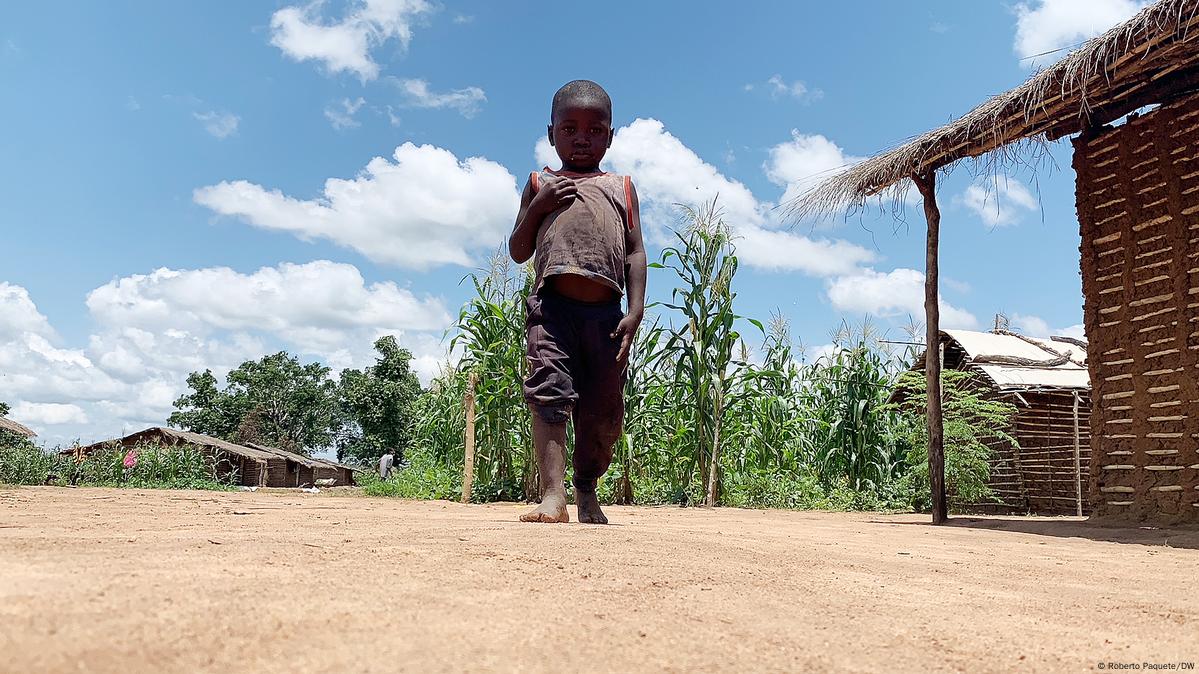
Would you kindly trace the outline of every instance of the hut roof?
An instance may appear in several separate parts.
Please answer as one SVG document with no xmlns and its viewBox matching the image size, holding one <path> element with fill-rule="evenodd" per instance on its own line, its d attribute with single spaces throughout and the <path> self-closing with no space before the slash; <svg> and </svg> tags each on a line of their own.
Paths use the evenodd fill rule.
<svg viewBox="0 0 1199 674">
<path fill-rule="evenodd" d="M 976 157 L 1019 141 L 1042 144 L 1117 119 L 1144 106 L 1199 87 L 1199 4 L 1193 0 L 1158 0 L 1126 22 L 1090 40 L 1056 64 L 1031 76 L 1024 84 L 988 100 L 959 119 L 852 166 L 812 188 L 788 205 L 790 215 L 802 217 L 833 213 L 843 208 L 863 205 L 867 198 L 887 190 L 898 198 L 907 188 L 906 180 L 966 158 Z"/>
<path fill-rule="evenodd" d="M 1051 389 L 1067 389 L 1090 390 L 1089 374 L 1086 362 L 1085 342 L 1074 340 L 1033 338 L 1006 332 L 997 333 L 960 330 L 946 330 L 941 333 L 962 348 L 970 365 L 984 373 L 1001 391 L 1021 391 Z"/>
<path fill-rule="evenodd" d="M 260 461 L 264 461 L 274 458 L 278 458 L 278 455 L 250 447 L 233 443 L 203 434 L 163 427 L 153 427 L 117 439 L 100 442 L 79 448 L 84 452 L 89 452 L 114 442 L 127 445 L 136 442 L 158 438 L 163 440 L 180 444 L 187 444 L 221 450 L 228 453 Z"/>
<path fill-rule="evenodd" d="M 0 429 L 30 438 L 34 437 L 37 435 L 34 431 L 19 423 L 5 417 L 0 417 Z"/>
<path fill-rule="evenodd" d="M 278 448 L 252 443 L 246 443 L 249 447 L 277 455 L 288 459 L 310 468 L 325 467 L 331 467 L 352 470 L 350 471 L 358 470 L 357 468 L 320 458 L 307 456 Z"/>
</svg>

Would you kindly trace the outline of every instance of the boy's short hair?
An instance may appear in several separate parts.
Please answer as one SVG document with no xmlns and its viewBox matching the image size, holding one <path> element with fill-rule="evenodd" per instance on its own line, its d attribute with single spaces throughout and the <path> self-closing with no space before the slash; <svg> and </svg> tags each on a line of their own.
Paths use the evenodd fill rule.
<svg viewBox="0 0 1199 674">
<path fill-rule="evenodd" d="M 555 94 L 552 101 L 551 114 L 551 121 L 560 107 L 569 104 L 600 108 L 607 111 L 610 121 L 612 112 L 612 106 L 610 96 L 599 84 L 589 80 L 574 80 L 562 86 Z"/>
</svg>

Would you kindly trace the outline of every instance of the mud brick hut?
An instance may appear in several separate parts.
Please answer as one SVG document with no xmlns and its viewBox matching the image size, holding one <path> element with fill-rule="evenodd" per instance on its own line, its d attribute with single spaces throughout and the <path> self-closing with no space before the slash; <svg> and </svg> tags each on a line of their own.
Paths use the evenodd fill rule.
<svg viewBox="0 0 1199 674">
<path fill-rule="evenodd" d="M 855 165 L 817 185 L 790 205 L 794 216 L 832 215 L 881 194 L 899 199 L 913 183 L 921 195 L 927 228 L 925 297 L 927 344 L 935 343 L 939 336 L 938 259 L 941 215 L 936 200 L 936 173 L 968 158 L 984 158 L 976 166 L 1000 168 L 1051 141 L 1073 136 L 1088 356 L 1093 399 L 1089 498 L 1094 516 L 1162 522 L 1199 522 L 1199 181 L 1199 0 L 1158 0 L 1124 23 L 1093 39 L 1015 89 L 988 100 L 959 119 Z M 939 359 L 931 348 L 924 363 L 932 400 L 927 415 L 934 524 L 946 521 Z"/>
<path fill-rule="evenodd" d="M 195 446 L 215 457 L 218 472 L 225 475 L 236 470 L 239 484 L 246 486 L 289 487 L 289 474 L 286 459 L 282 456 L 197 433 L 162 427 L 153 427 L 120 438 L 65 451 L 65 453 L 78 452 L 85 455 L 101 448 L 116 445 L 131 448 L 143 443 L 158 443 L 166 445 L 186 444 Z"/>
<path fill-rule="evenodd" d="M 0 417 L 0 431 L 5 431 L 27 438 L 33 438 L 37 435 L 34 431 L 19 423 L 5 417 Z"/>
<path fill-rule="evenodd" d="M 286 486 L 299 487 L 316 485 L 318 481 L 327 482 L 328 486 L 354 486 L 354 468 L 342 464 L 313 457 L 306 456 L 278 448 L 251 443 L 246 444 L 251 448 L 281 456 L 286 460 L 289 477 Z"/>
<path fill-rule="evenodd" d="M 987 397 L 1012 404 L 1017 410 L 1009 432 L 1017 442 L 997 441 L 992 445 L 989 485 L 999 502 L 960 505 L 971 511 L 1052 515 L 1082 515 L 1088 510 L 1085 497 L 1089 472 L 1090 448 L 1090 387 L 1085 342 L 1066 338 L 1034 338 L 1003 331 L 985 332 L 945 329 L 940 338 L 944 368 L 973 372 Z M 901 400 L 905 391 L 898 388 L 891 398 Z"/>
</svg>

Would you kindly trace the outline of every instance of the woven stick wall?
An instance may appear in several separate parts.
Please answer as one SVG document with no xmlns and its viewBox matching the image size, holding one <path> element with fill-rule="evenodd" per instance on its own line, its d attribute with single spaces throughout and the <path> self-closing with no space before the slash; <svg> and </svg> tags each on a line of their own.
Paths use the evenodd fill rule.
<svg viewBox="0 0 1199 674">
<path fill-rule="evenodd" d="M 1077 173 L 1077 203 L 1081 232 L 1082 270 L 1093 401 L 1090 499 L 1095 515 L 1162 522 L 1199 521 L 1199 279 L 1199 96 L 1191 96 L 1101 133 L 1075 140 L 1074 166 Z"/>
<path fill-rule="evenodd" d="M 1020 444 L 1016 461 L 1030 512 L 1047 515 L 1075 515 L 1078 498 L 1078 487 L 1074 461 L 1074 394 L 1070 392 L 1022 393 L 1028 407 L 1018 405 L 1013 434 Z M 1090 404 L 1089 396 L 1080 395 L 1079 424 L 1081 438 L 1080 457 L 1080 477 L 1087 485 L 1090 456 L 1088 435 Z M 1088 511 L 1084 502 L 1084 515 Z"/>
</svg>

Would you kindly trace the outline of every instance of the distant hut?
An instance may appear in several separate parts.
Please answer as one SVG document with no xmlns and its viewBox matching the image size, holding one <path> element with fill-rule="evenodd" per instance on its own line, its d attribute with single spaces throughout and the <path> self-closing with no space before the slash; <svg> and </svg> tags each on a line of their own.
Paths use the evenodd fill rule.
<svg viewBox="0 0 1199 674">
<path fill-rule="evenodd" d="M 64 451 L 64 453 L 78 452 L 84 456 L 104 447 L 118 446 L 131 448 L 143 443 L 157 443 L 165 445 L 193 445 L 206 452 L 215 459 L 218 473 L 226 475 L 233 471 L 237 472 L 239 484 L 246 486 L 284 487 L 288 485 L 288 473 L 286 459 L 279 455 L 197 433 L 162 427 L 154 427 L 119 438 Z"/>
<path fill-rule="evenodd" d="M 273 447 L 252 443 L 246 443 L 249 447 L 283 457 L 287 462 L 287 486 L 303 487 L 315 485 L 319 481 L 331 481 L 328 486 L 352 486 L 354 482 L 354 469 L 350 466 Z"/>
<path fill-rule="evenodd" d="M 23 437 L 30 438 L 36 437 L 37 434 L 32 430 L 21 424 L 5 417 L 0 417 L 0 430 L 4 430 Z"/>
<path fill-rule="evenodd" d="M 944 368 L 975 373 L 986 397 L 1010 403 L 1017 409 L 1008 433 L 1018 442 L 996 441 L 992 446 L 989 485 L 999 502 L 958 505 L 972 511 L 1050 515 L 1080 515 L 1089 510 L 1085 501 L 1091 449 L 1089 445 L 1090 391 L 1085 342 L 1067 338 L 1034 338 L 1003 331 L 987 332 L 943 330 L 940 341 Z M 899 388 L 891 398 L 901 400 L 906 392 Z"/>
<path fill-rule="evenodd" d="M 1194 0 L 1158 0 L 1121 25 L 1093 39 L 1011 91 L 992 98 L 959 119 L 855 165 L 821 183 L 791 204 L 793 216 L 807 217 L 859 206 L 883 192 L 899 199 L 913 183 L 921 194 L 927 228 L 925 302 L 928 344 L 939 338 L 939 247 L 941 215 L 936 202 L 936 173 L 964 159 L 986 155 L 998 165 L 1019 160 L 1019 148 L 1043 148 L 1044 143 L 1074 135 L 1085 327 L 1089 339 L 1088 360 L 1095 403 L 1091 428 L 1090 502 L 1095 516 L 1163 522 L 1199 522 L 1199 227 L 1199 3 Z M 934 524 L 946 520 L 941 410 L 938 404 L 929 404 L 928 419 Z M 931 349 L 924 365 L 931 392 L 938 390 L 940 363 Z"/>
</svg>

